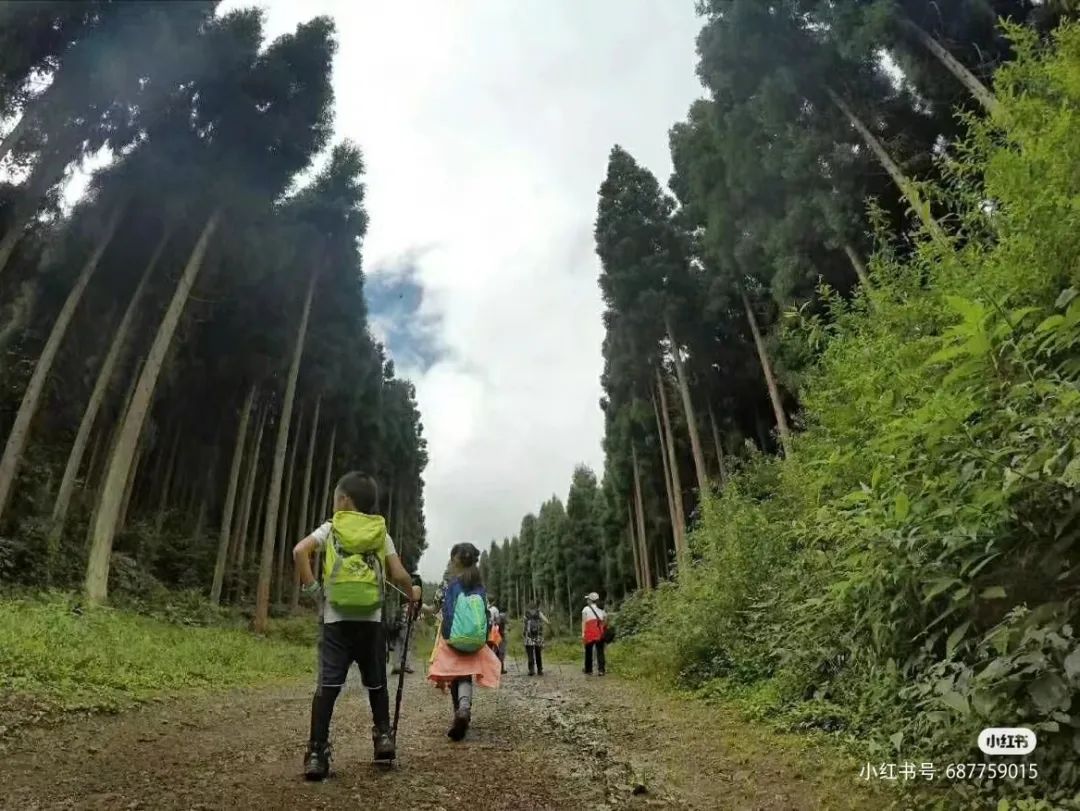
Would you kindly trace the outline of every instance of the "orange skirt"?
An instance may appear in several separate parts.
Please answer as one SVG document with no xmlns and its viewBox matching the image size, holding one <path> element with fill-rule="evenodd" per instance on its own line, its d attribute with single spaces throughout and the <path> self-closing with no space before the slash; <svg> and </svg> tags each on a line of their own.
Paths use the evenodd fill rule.
<svg viewBox="0 0 1080 811">
<path fill-rule="evenodd" d="M 439 632 L 431 657 L 427 678 L 442 689 L 457 679 L 472 677 L 474 683 L 482 687 L 499 688 L 501 675 L 501 664 L 495 653 L 486 645 L 476 652 L 470 653 L 462 653 L 450 647 Z"/>
</svg>

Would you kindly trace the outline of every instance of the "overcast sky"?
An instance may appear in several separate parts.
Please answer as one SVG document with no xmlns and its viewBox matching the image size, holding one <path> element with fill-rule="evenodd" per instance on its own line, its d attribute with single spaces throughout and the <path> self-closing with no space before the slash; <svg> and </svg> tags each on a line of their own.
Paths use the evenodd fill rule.
<svg viewBox="0 0 1080 811">
<path fill-rule="evenodd" d="M 431 459 L 425 475 L 428 548 L 420 569 L 429 580 L 442 573 L 451 544 L 466 540 L 482 545 L 516 533 L 521 517 L 555 492 L 565 499 L 573 466 L 583 461 L 602 474 L 600 390 L 602 322 L 592 231 L 597 193 L 611 145 L 620 143 L 665 181 L 670 173 L 666 132 L 701 92 L 695 76 L 694 40 L 699 26 L 691 0 L 468 0 L 393 3 L 380 0 L 271 0 L 257 4 L 267 9 L 268 36 L 276 36 L 321 13 L 334 16 L 340 43 L 335 65 L 336 137 L 355 140 L 365 152 L 370 229 L 363 249 L 376 333 L 388 341 L 401 373 L 415 382 Z M 253 4 L 227 0 L 222 10 Z"/>
</svg>

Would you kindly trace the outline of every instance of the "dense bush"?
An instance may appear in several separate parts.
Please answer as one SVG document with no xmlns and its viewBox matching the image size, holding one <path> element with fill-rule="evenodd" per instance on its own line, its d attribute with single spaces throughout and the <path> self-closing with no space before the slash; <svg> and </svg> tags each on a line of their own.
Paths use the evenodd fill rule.
<svg viewBox="0 0 1080 811">
<path fill-rule="evenodd" d="M 828 315 L 792 315 L 785 336 L 796 354 L 810 347 L 819 359 L 805 376 L 803 430 L 789 459 L 753 459 L 705 504 L 703 520 L 691 540 L 696 563 L 681 573 L 678 586 L 657 591 L 646 623 L 621 658 L 687 684 L 742 697 L 792 723 L 844 729 L 887 759 L 970 760 L 979 728 L 1022 723 L 1039 731 L 1040 790 L 1059 785 L 1062 799 L 1080 787 L 1080 653 L 1076 636 L 1080 572 L 1080 90 L 1080 26 L 1061 29 L 1052 48 L 1043 52 L 1030 34 L 1015 30 L 1019 59 L 1001 70 L 995 85 L 1003 110 L 991 121 L 969 121 L 970 136 L 942 159 L 943 183 L 930 191 L 951 214 L 952 243 L 922 236 L 909 252 L 882 245 L 873 267 L 873 287 L 847 302 L 827 291 Z"/>
</svg>

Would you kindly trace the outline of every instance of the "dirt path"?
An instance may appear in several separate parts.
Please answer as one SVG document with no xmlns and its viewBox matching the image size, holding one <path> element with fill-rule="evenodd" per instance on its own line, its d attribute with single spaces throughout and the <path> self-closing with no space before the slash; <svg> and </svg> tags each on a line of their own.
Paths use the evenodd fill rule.
<svg viewBox="0 0 1080 811">
<path fill-rule="evenodd" d="M 292 809 L 296 808 L 435 809 L 596 809 L 641 808 L 763 809 L 880 808 L 883 804 L 857 794 L 857 775 L 845 774 L 846 786 L 835 786 L 835 770 L 805 751 L 786 751 L 784 739 L 748 727 L 720 710 L 651 695 L 639 687 L 613 677 L 588 679 L 572 666 L 550 666 L 543 679 L 530 678 L 512 661 L 502 690 L 478 692 L 472 730 L 464 744 L 453 744 L 445 737 L 450 701 L 416 674 L 408 679 L 399 742 L 400 762 L 391 772 L 370 765 L 370 722 L 364 695 L 350 688 L 340 697 L 333 727 L 335 777 L 322 784 L 307 784 L 300 775 L 310 701 L 309 685 L 226 693 L 194 699 L 172 700 L 118 716 L 69 719 L 54 727 L 31 728 L 0 744 L 0 807 L 7 809 Z"/>
</svg>

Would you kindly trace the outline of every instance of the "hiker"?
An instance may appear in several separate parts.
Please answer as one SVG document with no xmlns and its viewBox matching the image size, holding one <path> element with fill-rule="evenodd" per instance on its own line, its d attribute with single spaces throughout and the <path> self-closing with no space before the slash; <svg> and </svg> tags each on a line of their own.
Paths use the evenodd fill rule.
<svg viewBox="0 0 1080 811">
<path fill-rule="evenodd" d="M 599 676 L 605 675 L 605 644 L 604 640 L 606 619 L 606 614 L 597 604 L 600 596 L 595 592 L 591 592 L 586 597 L 586 605 L 582 611 L 582 638 L 585 650 L 584 674 L 592 676 L 593 668 L 593 655 L 595 650 L 597 670 Z"/>
<path fill-rule="evenodd" d="M 489 616 L 486 609 L 486 594 L 478 565 L 479 551 L 472 543 L 459 543 L 452 548 L 445 580 L 436 592 L 433 605 L 422 608 L 427 613 L 440 615 L 440 624 L 428 672 L 428 679 L 442 690 L 449 688 L 453 704 L 453 719 L 447 734 L 454 741 L 462 741 L 470 724 L 474 685 L 497 689 L 501 676 L 499 660 L 487 645 Z"/>
<path fill-rule="evenodd" d="M 525 612 L 523 626 L 524 643 L 528 662 L 528 675 L 543 676 L 543 668 L 542 651 L 544 643 L 544 625 L 550 625 L 549 621 L 540 609 L 538 603 L 534 601 Z"/>
<path fill-rule="evenodd" d="M 332 520 L 324 523 L 296 545 L 292 554 L 304 594 L 324 597 L 320 602 L 319 670 L 317 688 L 312 702 L 309 746 L 305 758 L 305 778 L 319 781 L 328 776 L 330 761 L 329 731 L 334 705 L 353 662 L 357 664 L 367 692 L 373 720 L 374 760 L 384 762 L 394 761 L 397 746 L 391 734 L 382 612 L 384 574 L 411 598 L 410 611 L 420 601 L 421 593 L 400 561 L 382 516 L 374 515 L 377 503 L 377 484 L 371 476 L 351 471 L 338 480 L 334 493 L 334 512 Z M 321 585 L 312 571 L 311 555 L 322 551 Z"/>
<path fill-rule="evenodd" d="M 487 604 L 488 622 L 488 630 L 489 628 L 487 643 L 491 650 L 498 655 L 498 650 L 502 640 L 502 633 L 498 623 L 499 613 L 499 609 L 491 598 L 488 598 Z"/>
<path fill-rule="evenodd" d="M 403 647 L 408 621 L 408 611 L 398 608 L 396 620 L 391 628 L 389 646 L 389 650 L 399 650 Z M 397 660 L 400 658 L 400 654 L 396 654 L 394 663 L 391 670 L 391 675 L 398 675 L 400 671 L 400 667 Z M 404 666 L 404 670 L 406 674 L 413 674 L 414 670 L 406 658 Z"/>
<path fill-rule="evenodd" d="M 500 662 L 501 670 L 501 674 L 505 675 L 507 672 L 505 665 L 505 660 L 507 648 L 507 633 L 509 621 L 507 612 L 499 610 L 496 625 L 499 631 L 499 642 L 496 651 L 497 656 Z"/>
</svg>

